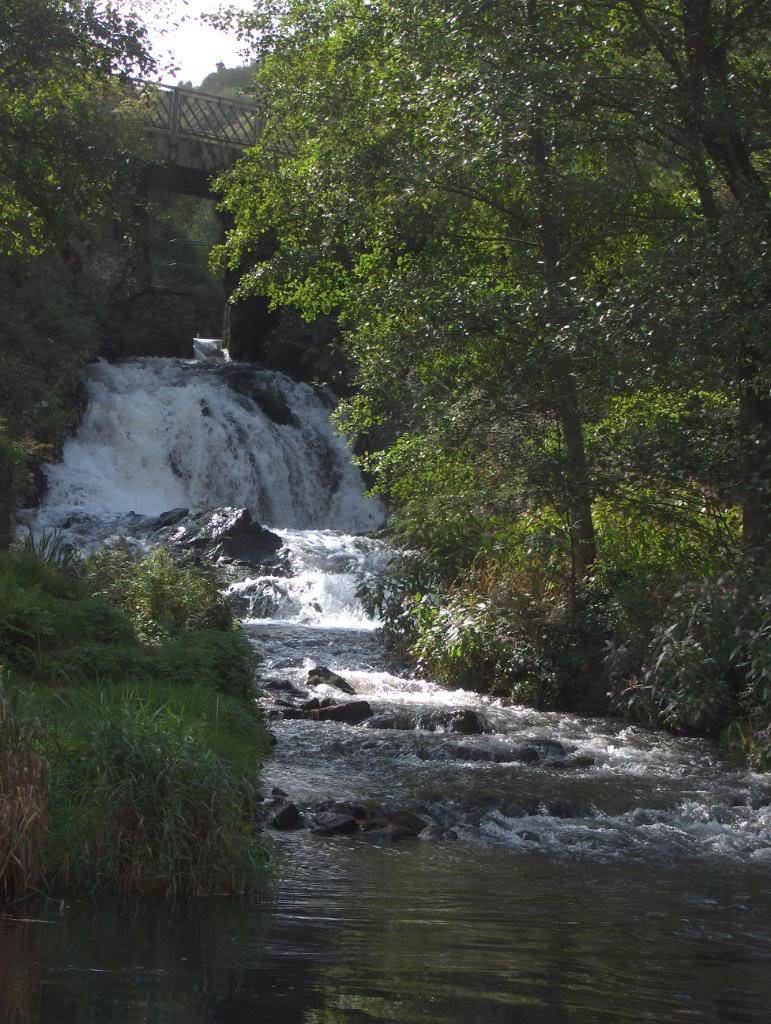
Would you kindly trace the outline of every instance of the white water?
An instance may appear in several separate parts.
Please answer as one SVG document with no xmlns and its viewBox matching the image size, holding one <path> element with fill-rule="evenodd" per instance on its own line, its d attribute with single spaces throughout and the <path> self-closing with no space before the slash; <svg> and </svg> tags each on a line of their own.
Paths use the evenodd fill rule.
<svg viewBox="0 0 771 1024">
<path fill-rule="evenodd" d="M 224 370 L 173 359 L 139 359 L 115 365 L 101 362 L 92 367 L 87 383 L 88 408 L 76 435 L 65 444 L 61 462 L 47 470 L 48 491 L 35 523 L 40 528 L 56 526 L 75 516 L 117 517 L 132 511 L 153 516 L 175 507 L 201 509 L 227 505 L 248 507 L 263 525 L 300 529 L 323 528 L 359 533 L 377 528 L 384 518 L 379 502 L 364 497 L 362 482 L 345 443 L 330 424 L 329 407 L 315 389 L 270 371 L 247 371 L 261 388 L 277 396 L 291 409 L 297 423 L 279 424 L 268 417 L 254 400 L 230 388 Z"/>
<path fill-rule="evenodd" d="M 268 770 L 269 780 L 308 805 L 326 799 L 372 799 L 409 808 L 473 844 L 502 846 L 513 853 L 598 860 L 661 860 L 726 857 L 760 865 L 771 859 L 768 785 L 761 777 L 724 762 L 709 743 L 649 733 L 618 722 L 509 707 L 470 691 L 452 690 L 393 671 L 373 620 L 360 601 L 360 588 L 384 567 L 390 552 L 382 542 L 360 535 L 382 523 L 383 508 L 365 496 L 362 480 L 329 420 L 329 406 L 317 391 L 277 373 L 245 369 L 247 380 L 281 400 L 291 422 L 278 423 L 256 401 L 227 385 L 229 369 L 171 360 L 144 359 L 118 365 L 96 364 L 88 382 L 89 405 L 79 431 L 65 446 L 62 462 L 48 469 L 49 491 L 34 521 L 37 528 L 59 526 L 81 545 L 127 528 L 129 512 L 155 515 L 175 507 L 245 506 L 282 536 L 290 568 L 289 575 L 252 575 L 228 588 L 265 658 L 265 673 L 305 689 L 308 696 L 344 698 L 329 686 L 306 687 L 307 669 L 320 663 L 341 673 L 376 712 L 408 719 L 407 729 L 274 719 L 279 745 Z M 487 716 L 492 735 L 461 737 L 411 727 L 423 712 L 470 707 Z M 515 755 L 518 744 L 555 740 L 583 764 L 520 763 Z M 570 817 L 554 809 L 555 798 L 572 804 Z"/>
</svg>

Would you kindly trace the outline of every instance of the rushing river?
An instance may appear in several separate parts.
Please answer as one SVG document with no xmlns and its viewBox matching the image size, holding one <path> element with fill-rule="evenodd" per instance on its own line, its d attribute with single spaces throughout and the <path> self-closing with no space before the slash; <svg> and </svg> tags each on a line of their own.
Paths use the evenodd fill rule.
<svg viewBox="0 0 771 1024">
<path fill-rule="evenodd" d="M 116 367 L 95 367 L 85 421 L 49 475 L 49 492 L 35 523 L 61 527 L 80 544 L 140 530 L 143 520 L 176 506 L 246 505 L 283 538 L 283 568 L 241 575 L 229 588 L 263 657 L 264 705 L 278 742 L 265 774 L 264 791 L 282 790 L 310 822 L 319 808 L 337 804 L 371 806 L 409 816 L 427 831 L 397 843 L 346 835 L 323 837 L 307 829 L 269 833 L 281 857 L 275 890 L 263 900 L 208 899 L 191 908 L 82 902 L 27 922 L 0 923 L 0 1018 L 22 1024 L 196 1024 L 398 1022 L 406 1024 L 633 1021 L 766 1024 L 771 1018 L 771 781 L 728 762 L 707 742 L 653 734 L 613 720 L 537 712 L 410 677 L 395 670 L 357 594 L 389 557 L 384 543 L 365 535 L 382 521 L 329 423 L 325 397 L 276 374 L 229 367 L 218 369 L 167 360 L 142 360 Z M 311 698 L 369 702 L 372 716 L 358 725 L 285 716 Z M 308 670 L 321 664 L 340 674 L 355 693 L 343 696 L 333 684 L 307 685 Z M 474 712 L 490 731 L 466 736 L 450 731 L 453 713 Z"/>
</svg>

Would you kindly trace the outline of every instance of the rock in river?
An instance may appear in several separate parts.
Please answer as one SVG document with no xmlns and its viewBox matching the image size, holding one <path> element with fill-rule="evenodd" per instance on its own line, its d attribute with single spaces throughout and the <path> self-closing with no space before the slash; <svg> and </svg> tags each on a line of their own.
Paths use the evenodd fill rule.
<svg viewBox="0 0 771 1024">
<path fill-rule="evenodd" d="M 349 834 L 358 831 L 358 824 L 355 818 L 349 815 L 339 814 L 332 812 L 323 812 L 315 816 L 311 831 L 319 835 L 328 836 L 343 834 Z"/>
<path fill-rule="evenodd" d="M 308 672 L 307 685 L 312 686 L 323 684 L 334 687 L 342 692 L 351 695 L 355 695 L 357 691 L 342 677 L 324 666 L 318 666 Z"/>
<path fill-rule="evenodd" d="M 353 701 L 345 703 L 337 704 L 310 712 L 310 716 L 320 721 L 332 721 L 355 725 L 360 723 L 371 717 L 373 713 L 371 706 L 367 701 Z"/>
</svg>

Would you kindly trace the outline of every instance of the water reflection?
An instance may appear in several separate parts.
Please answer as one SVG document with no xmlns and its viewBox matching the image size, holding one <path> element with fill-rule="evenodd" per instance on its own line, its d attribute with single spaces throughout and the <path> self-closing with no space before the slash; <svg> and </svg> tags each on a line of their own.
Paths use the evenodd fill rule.
<svg viewBox="0 0 771 1024">
<path fill-rule="evenodd" d="M 148 905 L 78 904 L 61 916 L 49 913 L 31 922 L 0 923 L 0 1021 L 15 1024 L 245 1024 L 262 1020 L 326 1024 L 399 1021 L 407 1024 L 634 1021 L 697 1021 L 706 1024 L 766 1024 L 771 1001 L 771 904 L 762 873 L 655 871 L 620 865 L 558 864 L 539 858 L 510 858 L 497 851 L 424 844 L 388 849 L 349 839 L 324 842 L 305 833 L 289 837 L 284 873 L 271 902 L 208 900 L 188 911 Z"/>
</svg>

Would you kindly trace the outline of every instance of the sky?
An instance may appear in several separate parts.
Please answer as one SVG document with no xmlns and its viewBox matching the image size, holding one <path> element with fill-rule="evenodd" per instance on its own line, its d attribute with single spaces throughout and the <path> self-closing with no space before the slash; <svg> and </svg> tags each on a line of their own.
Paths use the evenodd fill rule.
<svg viewBox="0 0 771 1024">
<path fill-rule="evenodd" d="M 206 75 L 214 71 L 219 60 L 229 67 L 237 66 L 245 62 L 239 55 L 240 45 L 234 36 L 217 31 L 200 21 L 200 14 L 212 12 L 223 6 L 234 6 L 248 9 L 254 6 L 254 0 L 187 0 L 169 0 L 164 4 L 158 5 L 165 11 L 147 25 L 157 54 L 164 61 L 170 52 L 173 63 L 180 68 L 175 78 L 166 73 L 164 80 L 180 82 L 189 81 L 198 86 Z M 179 20 L 179 26 L 173 26 Z"/>
</svg>

